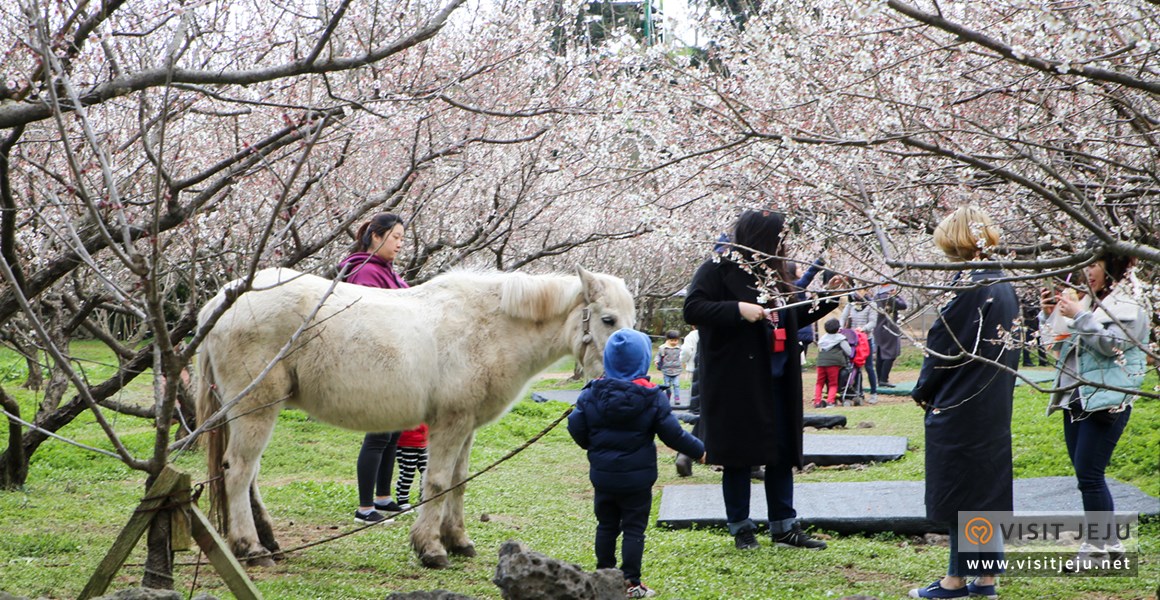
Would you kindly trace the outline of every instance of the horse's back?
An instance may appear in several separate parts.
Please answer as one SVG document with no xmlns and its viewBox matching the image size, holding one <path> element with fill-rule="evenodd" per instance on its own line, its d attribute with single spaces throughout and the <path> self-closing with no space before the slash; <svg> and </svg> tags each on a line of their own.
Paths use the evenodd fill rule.
<svg viewBox="0 0 1160 600">
<path fill-rule="evenodd" d="M 203 352 L 213 364 L 224 393 L 237 393 L 265 369 L 269 371 L 260 389 L 267 400 L 275 397 L 303 409 L 320 420 L 349 429 L 384 431 L 417 425 L 424 417 L 429 380 L 421 375 L 437 369 L 438 350 L 431 335 L 431 302 L 405 290 L 384 290 L 333 281 L 285 269 L 270 269 L 257 273 L 251 290 L 242 295 L 219 319 L 203 345 Z M 224 291 L 201 312 L 204 320 L 224 299 Z"/>
</svg>

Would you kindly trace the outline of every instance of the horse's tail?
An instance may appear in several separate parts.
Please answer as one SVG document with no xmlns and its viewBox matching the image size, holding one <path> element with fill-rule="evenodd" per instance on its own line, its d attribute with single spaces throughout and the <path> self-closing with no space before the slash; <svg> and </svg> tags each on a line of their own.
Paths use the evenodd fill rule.
<svg viewBox="0 0 1160 600">
<path fill-rule="evenodd" d="M 205 447 L 207 458 L 207 477 L 210 500 L 209 516 L 219 532 L 223 535 L 228 531 L 228 512 L 225 508 L 228 504 L 224 479 L 224 455 L 228 442 L 229 429 L 224 419 L 219 424 L 203 432 L 201 444 Z M 198 359 L 199 379 L 197 399 L 197 420 L 199 427 L 207 422 L 221 407 L 212 361 L 204 345 Z"/>
</svg>

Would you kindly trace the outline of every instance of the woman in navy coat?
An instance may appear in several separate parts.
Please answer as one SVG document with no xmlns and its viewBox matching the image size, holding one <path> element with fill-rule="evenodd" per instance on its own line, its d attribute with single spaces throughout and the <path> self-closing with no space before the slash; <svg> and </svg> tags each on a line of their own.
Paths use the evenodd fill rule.
<svg viewBox="0 0 1160 600">
<path fill-rule="evenodd" d="M 702 433 L 707 452 L 707 463 L 723 466 L 722 488 L 729 528 L 738 549 L 756 549 L 755 525 L 749 516 L 751 466 L 766 466 L 765 485 L 770 529 L 775 543 L 794 547 L 825 548 L 825 544 L 800 531 L 793 505 L 793 467 L 802 465 L 802 383 L 796 331 L 838 308 L 836 298 L 782 309 L 797 301 L 789 285 L 781 245 L 784 214 L 768 211 L 745 211 L 736 224 L 730 252 L 719 260 L 708 259 L 695 273 L 684 303 L 684 319 L 700 330 L 699 356 Z M 777 278 L 775 288 L 762 290 L 756 272 Z M 841 285 L 842 279 L 835 276 L 830 285 Z"/>
<path fill-rule="evenodd" d="M 959 271 L 953 278 L 954 297 L 942 310 L 927 336 L 926 354 L 912 397 L 925 409 L 925 501 L 928 519 L 949 527 L 951 553 L 947 576 L 923 588 L 911 590 L 911 598 L 966 598 L 972 595 L 995 596 L 994 574 L 968 569 L 957 548 L 961 533 L 956 525 L 959 511 L 1013 511 L 1011 432 L 1012 399 L 1019 354 L 1017 347 L 1006 344 L 1020 313 L 1020 304 L 1012 284 L 1001 281 L 1002 272 L 997 270 Z M 989 251 L 999 244 L 999 232 L 987 214 L 970 206 L 958 209 L 939 224 L 934 233 L 934 241 L 953 261 L 986 260 Z M 968 586 L 965 575 L 979 576 Z"/>
</svg>

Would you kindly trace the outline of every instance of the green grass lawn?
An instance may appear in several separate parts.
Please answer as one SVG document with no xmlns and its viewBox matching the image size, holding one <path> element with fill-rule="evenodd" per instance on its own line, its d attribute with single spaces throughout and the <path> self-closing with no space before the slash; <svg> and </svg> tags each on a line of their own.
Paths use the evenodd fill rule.
<svg viewBox="0 0 1160 600">
<path fill-rule="evenodd" d="M 451 568 L 437 572 L 421 567 L 408 546 L 410 517 L 293 554 L 275 567 L 248 571 L 266 598 L 381 598 L 396 591 L 445 589 L 482 598 L 500 598 L 492 583 L 499 544 L 514 537 L 543 553 L 593 569 L 592 541 L 595 529 L 585 456 L 560 426 L 531 448 L 469 484 L 466 503 L 467 525 L 481 555 L 473 559 L 453 558 Z M 856 594 L 885 598 L 904 597 L 907 589 L 930 582 L 946 568 L 947 548 L 891 534 L 830 536 L 828 550 L 814 552 L 775 549 L 766 542 L 759 551 L 739 553 L 724 529 L 667 530 L 651 527 L 646 544 L 644 580 L 664 598 L 831 599 Z M 25 490 L 0 493 L 0 590 L 28 597 L 75 598 L 141 498 L 143 478 L 111 459 L 51 440 L 35 455 Z M 262 489 L 284 549 L 356 528 L 351 519 L 356 497 L 354 463 L 362 435 L 319 424 L 298 411 L 285 411 L 263 460 Z M 1152 599 L 1160 576 L 1160 523 L 1153 519 L 1140 527 L 1143 561 L 1138 578 L 1008 578 L 1001 582 L 1002 599 Z M 912 450 L 901 460 L 860 469 L 821 469 L 799 476 L 797 481 L 921 480 L 923 475 L 922 413 L 907 399 L 885 399 L 878 405 L 844 410 L 852 421 L 873 424 L 847 433 L 908 436 Z M 1043 416 L 1044 397 L 1022 386 L 1016 392 L 1013 429 L 1016 477 L 1071 476 L 1058 416 Z M 1160 496 L 1160 403 L 1139 401 L 1108 474 Z M 524 399 L 499 421 L 479 431 L 471 463 L 482 468 L 539 431 L 568 407 L 557 403 L 538 404 Z M 178 553 L 177 588 L 233 597 L 208 566 L 194 567 L 196 553 Z M 719 484 L 720 475 L 699 466 L 691 479 L 677 479 L 672 466 L 672 451 L 659 449 L 660 478 L 654 492 L 654 519 L 663 485 L 684 483 Z M 17 387 L 19 366 L 0 354 L 0 378 L 29 415 L 38 398 Z M 151 428 L 135 419 L 120 416 L 117 425 L 136 452 L 146 453 Z M 60 433 L 98 447 L 109 447 L 87 414 Z M 142 575 L 143 548 L 138 548 L 116 580 L 115 588 L 134 586 Z M 204 477 L 204 455 L 195 451 L 181 456 L 176 466 L 193 474 L 195 482 Z M 147 397 L 149 383 L 144 380 L 125 392 L 122 402 Z M 109 359 L 94 355 L 93 372 Z M 548 378 L 536 386 L 562 385 Z M 902 369 L 895 379 L 915 375 Z"/>
</svg>

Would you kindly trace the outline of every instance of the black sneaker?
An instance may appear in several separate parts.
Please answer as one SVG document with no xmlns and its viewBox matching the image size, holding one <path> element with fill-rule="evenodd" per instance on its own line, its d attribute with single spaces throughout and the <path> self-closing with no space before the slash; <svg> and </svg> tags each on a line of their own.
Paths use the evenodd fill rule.
<svg viewBox="0 0 1160 600">
<path fill-rule="evenodd" d="M 760 546 L 757 540 L 753 529 L 747 529 L 734 534 L 735 542 L 735 547 L 739 550 L 750 550 L 759 548 Z"/>
<path fill-rule="evenodd" d="M 392 519 L 374 510 L 368 513 L 364 513 L 356 510 L 355 517 L 355 522 L 369 525 L 384 522 L 392 522 Z"/>
<path fill-rule="evenodd" d="M 795 523 L 790 531 L 783 534 L 772 534 L 772 541 L 778 546 L 821 550 L 827 547 L 826 542 L 814 538 L 802 531 L 799 524 Z"/>
<path fill-rule="evenodd" d="M 381 504 L 377 502 L 374 503 L 375 510 L 384 512 L 393 513 L 401 512 L 403 510 L 401 506 L 392 499 L 392 500 L 385 504 Z"/>
</svg>

